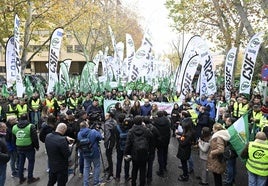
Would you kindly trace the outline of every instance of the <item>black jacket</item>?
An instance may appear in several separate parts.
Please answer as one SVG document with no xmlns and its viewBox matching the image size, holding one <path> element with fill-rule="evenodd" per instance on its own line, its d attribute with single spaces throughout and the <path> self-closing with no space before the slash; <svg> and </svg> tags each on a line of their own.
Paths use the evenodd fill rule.
<svg viewBox="0 0 268 186">
<path fill-rule="evenodd" d="M 71 151 L 69 150 L 69 146 L 65 136 L 63 136 L 60 134 L 56 132 L 52 132 L 47 135 L 45 141 L 45 145 L 48 157 L 48 159 L 50 171 L 55 172 L 62 170 L 68 170 L 68 158 L 71 154 Z"/>
<path fill-rule="evenodd" d="M 147 142 L 149 145 L 150 146 L 152 143 L 151 138 L 152 140 L 152 135 L 148 128 L 144 127 L 146 126 L 138 125 L 134 125 L 129 131 L 126 142 L 125 150 L 124 155 L 130 155 L 132 156 L 132 160 L 136 162 L 139 161 L 136 154 L 135 153 L 135 147 L 133 146 L 135 138 L 136 137 L 144 135 L 145 139 L 146 137 Z M 149 153 L 149 147 L 148 148 L 148 152 L 147 156 Z"/>
<path fill-rule="evenodd" d="M 0 165 L 2 164 L 6 164 L 9 160 L 11 158 L 9 157 L 6 143 L 5 135 L 0 134 Z"/>
<path fill-rule="evenodd" d="M 162 148 L 168 146 L 168 145 L 170 141 L 170 134 L 171 136 L 170 129 L 170 120 L 165 116 L 161 116 L 163 117 L 156 117 L 153 121 L 154 126 L 157 128 L 160 134 L 160 139 L 161 139 L 159 143 L 157 144 L 157 148 Z"/>
<path fill-rule="evenodd" d="M 204 126 L 210 127 L 208 126 L 210 126 L 209 115 L 209 114 L 206 110 L 204 113 L 200 112 L 198 116 L 198 120 L 197 125 Z"/>
<path fill-rule="evenodd" d="M 189 131 L 190 132 L 185 133 L 181 136 L 184 136 L 178 139 L 179 143 L 177 155 L 178 158 L 182 160 L 188 160 L 190 158 L 191 152 L 191 148 L 193 140 L 193 133 Z"/>
</svg>

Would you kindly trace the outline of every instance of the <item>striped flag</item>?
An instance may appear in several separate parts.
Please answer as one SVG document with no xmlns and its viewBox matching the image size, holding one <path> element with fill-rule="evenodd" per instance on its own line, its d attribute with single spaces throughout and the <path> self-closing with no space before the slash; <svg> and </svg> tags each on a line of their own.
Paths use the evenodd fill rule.
<svg viewBox="0 0 268 186">
<path fill-rule="evenodd" d="M 241 117 L 232 125 L 227 129 L 231 137 L 229 142 L 230 142 L 239 157 L 246 144 L 249 142 L 249 136 L 248 119 L 248 112 Z"/>
</svg>

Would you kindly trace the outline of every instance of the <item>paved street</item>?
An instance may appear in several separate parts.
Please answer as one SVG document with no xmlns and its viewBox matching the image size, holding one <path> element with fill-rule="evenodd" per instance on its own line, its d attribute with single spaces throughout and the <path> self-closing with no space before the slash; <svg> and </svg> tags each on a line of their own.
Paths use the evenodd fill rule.
<svg viewBox="0 0 268 186">
<path fill-rule="evenodd" d="M 191 174 L 188 182 L 179 182 L 177 179 L 180 174 L 182 174 L 182 170 L 178 168 L 180 161 L 176 158 L 177 148 L 177 143 L 176 139 L 172 138 L 169 148 L 168 171 L 165 178 L 161 178 L 156 175 L 157 167 L 158 169 L 158 164 L 156 159 L 154 165 L 154 170 L 153 181 L 151 185 L 156 186 L 164 186 L 162 185 L 170 186 L 177 185 L 184 186 L 188 185 L 194 186 L 198 185 L 199 179 L 198 181 L 195 177 L 199 175 L 200 172 L 198 168 L 198 154 L 195 148 L 192 153 L 195 164 L 195 171 Z M 40 141 L 41 149 L 37 152 L 34 172 L 34 176 L 40 177 L 40 181 L 36 183 L 30 184 L 33 186 L 46 186 L 48 179 L 48 174 L 46 173 L 47 165 L 47 157 L 44 148 L 44 144 Z M 241 164 L 239 160 L 237 162 L 237 169 L 238 173 L 236 179 L 236 185 L 240 185 L 243 186 L 247 185 L 247 176 L 246 171 L 244 165 Z M 6 186 L 14 186 L 19 185 L 19 178 L 11 178 L 10 167 L 8 163 L 7 177 L 6 182 Z M 69 181 L 67 185 L 71 186 L 76 185 L 82 185 L 82 179 L 78 177 L 78 171 L 76 176 L 70 175 L 69 177 Z M 109 183 L 102 184 L 108 186 L 116 185 L 120 185 L 131 186 L 130 182 L 128 183 L 124 183 L 124 176 L 122 175 L 122 179 L 119 184 L 114 180 Z M 209 173 L 209 181 L 210 185 L 214 185 L 212 173 Z M 25 176 L 27 176 L 27 171 L 25 171 Z M 113 164 L 115 165 L 115 159 Z M 26 183 L 22 185 L 28 185 Z M 104 156 L 104 161 L 106 160 Z M 115 166 L 114 170 L 115 173 Z M 100 145 L 103 146 L 103 144 Z M 123 173 L 123 168 L 122 171 Z"/>
</svg>

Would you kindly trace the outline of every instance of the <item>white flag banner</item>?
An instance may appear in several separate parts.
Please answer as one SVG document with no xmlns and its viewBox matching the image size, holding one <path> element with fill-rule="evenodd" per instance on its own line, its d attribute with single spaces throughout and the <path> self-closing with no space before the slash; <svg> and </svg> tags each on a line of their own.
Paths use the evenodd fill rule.
<svg viewBox="0 0 268 186">
<path fill-rule="evenodd" d="M 60 83 L 64 88 L 68 89 L 70 88 L 70 84 L 69 71 L 72 60 L 71 59 L 67 59 L 63 61 L 60 65 L 59 78 L 60 76 Z"/>
<path fill-rule="evenodd" d="M 116 62 L 118 66 L 116 74 L 116 78 L 118 81 L 120 77 L 121 79 L 123 74 L 122 70 L 122 66 L 124 55 L 124 43 L 122 42 L 118 42 L 116 45 L 117 57 L 115 58 L 116 60 Z"/>
<path fill-rule="evenodd" d="M 245 51 L 245 53 L 241 70 L 240 81 L 239 93 L 242 94 L 250 94 L 251 84 L 252 79 L 254 72 L 254 68 L 255 64 L 259 49 L 261 45 L 263 38 L 263 32 L 258 32 L 260 33 L 255 34 L 250 40 Z"/>
<path fill-rule="evenodd" d="M 200 88 L 199 89 L 200 91 L 200 95 L 208 95 L 207 92 L 206 79 L 205 75 L 205 71 L 203 69 L 202 67 L 199 78 L 199 82 Z"/>
<path fill-rule="evenodd" d="M 6 45 L 5 61 L 6 65 L 6 74 L 7 86 L 8 88 L 12 86 L 16 81 L 16 63 L 15 59 L 14 40 L 14 36 L 13 36 L 9 38 Z"/>
<path fill-rule="evenodd" d="M 128 80 L 131 81 L 135 81 L 140 77 L 146 76 L 147 74 L 150 63 L 151 58 L 150 54 L 152 46 L 152 39 L 151 34 L 148 29 L 145 33 L 141 47 L 138 49 L 134 56 L 133 60 L 131 64 L 129 76 Z"/>
<path fill-rule="evenodd" d="M 56 28 L 52 34 L 50 41 L 49 57 L 48 62 L 49 60 L 49 73 L 47 93 L 53 92 L 54 87 L 55 85 L 58 81 L 57 67 L 58 63 L 60 50 L 61 46 L 61 43 L 63 35 L 63 29 L 61 28 Z"/>
<path fill-rule="evenodd" d="M 125 74 L 129 74 L 130 69 L 131 65 L 132 62 L 135 54 L 135 47 L 133 39 L 131 35 L 130 34 L 126 34 L 126 50 L 127 66 L 127 73 Z"/>
<path fill-rule="evenodd" d="M 16 69 L 16 87 L 17 95 L 20 99 L 22 97 L 25 90 L 25 88 L 23 84 L 22 76 L 21 71 L 21 67 L 20 50 L 20 31 L 19 33 L 20 20 L 17 14 L 15 15 L 14 28 L 14 51 L 15 55 Z"/>
<path fill-rule="evenodd" d="M 190 92 L 193 79 L 200 60 L 198 50 L 200 44 L 202 44 L 202 40 L 201 37 L 196 35 L 191 38 L 188 42 L 184 51 L 183 58 L 182 56 L 181 70 L 177 75 L 177 77 L 175 77 L 175 81 L 176 91 L 180 92 L 180 99 L 184 99 L 186 95 Z"/>
<path fill-rule="evenodd" d="M 232 47 L 227 54 L 225 61 L 225 97 L 226 101 L 229 101 L 231 97 L 231 89 L 233 86 L 232 80 L 233 78 L 233 71 L 235 63 L 236 57 L 237 49 L 236 47 Z"/>
<path fill-rule="evenodd" d="M 201 60 L 202 70 L 200 71 L 203 71 L 201 78 L 201 82 L 202 88 L 206 87 L 206 95 L 211 95 L 217 92 L 215 73 L 213 69 L 213 62 L 212 57 L 209 50 L 208 46 L 204 40 L 202 38 L 202 44 L 199 45 L 199 53 Z"/>
</svg>

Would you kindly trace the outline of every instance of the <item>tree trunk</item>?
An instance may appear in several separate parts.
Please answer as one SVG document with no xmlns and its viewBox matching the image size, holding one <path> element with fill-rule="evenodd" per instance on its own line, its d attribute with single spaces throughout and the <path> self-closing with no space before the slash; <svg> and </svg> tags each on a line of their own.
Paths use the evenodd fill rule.
<svg viewBox="0 0 268 186">
<path fill-rule="evenodd" d="M 24 76 L 24 72 L 26 67 L 30 62 L 27 61 L 28 49 L 29 44 L 30 40 L 30 27 L 32 20 L 32 4 L 31 0 L 28 0 L 27 14 L 28 16 L 25 23 L 24 41 L 24 43 L 23 48 L 21 61 L 22 67 L 22 77 Z"/>
</svg>

